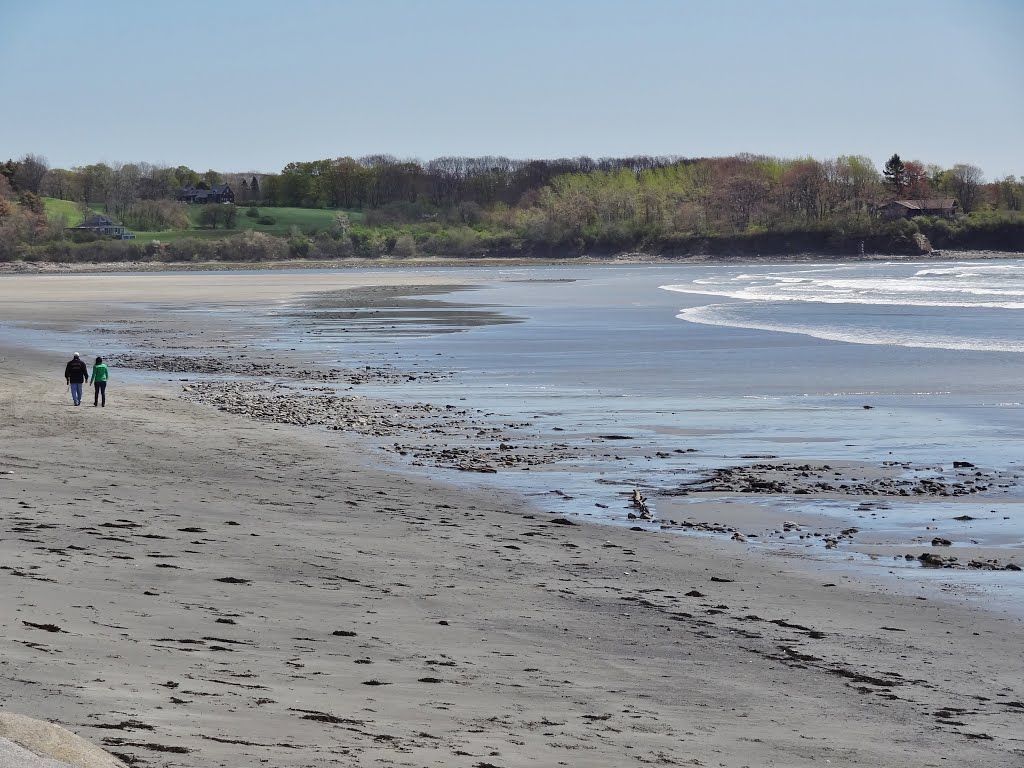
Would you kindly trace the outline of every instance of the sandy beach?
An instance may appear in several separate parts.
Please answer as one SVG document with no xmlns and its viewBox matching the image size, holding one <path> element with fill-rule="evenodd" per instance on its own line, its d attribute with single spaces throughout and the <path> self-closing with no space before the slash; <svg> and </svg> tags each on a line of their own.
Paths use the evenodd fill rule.
<svg viewBox="0 0 1024 768">
<path fill-rule="evenodd" d="M 1024 763 L 1024 626 L 1018 613 L 989 609 L 919 584 L 901 584 L 884 573 L 857 575 L 820 559 L 780 556 L 727 536 L 684 536 L 673 530 L 592 525 L 542 512 L 517 497 L 411 476 L 365 439 L 413 416 L 383 403 L 331 402 L 333 430 L 317 420 L 254 418 L 214 408 L 173 381 L 126 386 L 113 377 L 106 408 L 72 407 L 61 376 L 68 354 L 39 350 L 35 333 L 143 329 L 154 356 L 168 349 L 222 366 L 218 373 L 241 377 L 247 353 L 243 323 L 153 311 L 153 307 L 239 306 L 321 291 L 353 290 L 353 307 L 406 286 L 464 285 L 467 276 L 395 271 L 359 274 L 9 275 L 0 279 L 0 323 L 6 324 L 0 435 L 0 709 L 61 724 L 133 765 L 158 767 L 376 765 L 473 767 L 674 765 L 717 766 L 1019 766 Z M 250 390 L 272 409 L 281 386 L 308 386 L 313 365 L 298 349 L 259 359 L 274 370 L 232 382 L 234 392 Z M 466 414 L 429 413 L 430 428 L 464 433 L 481 428 Z M 512 465 L 547 460 L 556 449 L 525 440 Z M 865 467 L 829 467 L 831 483 L 864 483 Z M 433 455 L 423 460 L 484 464 L 496 456 Z M 356 371 L 320 371 L 325 380 L 347 383 Z M 401 376 L 401 367 L 358 375 Z M 728 517 L 709 505 L 707 519 Z"/>
</svg>

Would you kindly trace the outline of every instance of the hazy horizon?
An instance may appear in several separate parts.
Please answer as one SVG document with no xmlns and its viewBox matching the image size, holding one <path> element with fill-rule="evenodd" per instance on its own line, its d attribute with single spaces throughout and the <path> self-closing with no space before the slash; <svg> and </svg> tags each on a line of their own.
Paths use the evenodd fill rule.
<svg viewBox="0 0 1024 768">
<path fill-rule="evenodd" d="M 0 86 L 13 106 L 0 127 L 0 159 L 37 153 L 59 168 L 102 162 L 140 162 L 233 172 L 278 172 L 287 162 L 377 154 L 425 160 L 446 155 L 541 159 L 586 156 L 678 155 L 689 158 L 752 154 L 788 158 L 866 155 L 880 168 L 891 154 L 948 167 L 959 162 L 978 165 L 989 179 L 1024 174 L 1019 128 L 1024 122 L 1024 45 L 1024 3 L 988 0 L 968 6 L 947 0 L 837 2 L 728 0 L 716 3 L 643 0 L 633 3 L 525 0 L 513 7 L 454 0 L 425 4 L 398 2 L 327 4 L 298 0 L 287 7 L 263 2 L 141 4 L 119 0 L 87 5 L 61 0 L 23 4 L 0 0 Z"/>
</svg>

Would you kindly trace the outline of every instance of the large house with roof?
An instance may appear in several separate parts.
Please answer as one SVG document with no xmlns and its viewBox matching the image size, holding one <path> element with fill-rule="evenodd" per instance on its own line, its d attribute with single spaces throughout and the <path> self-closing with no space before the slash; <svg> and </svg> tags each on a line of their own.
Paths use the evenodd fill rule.
<svg viewBox="0 0 1024 768">
<path fill-rule="evenodd" d="M 99 215 L 94 215 L 89 218 L 79 225 L 70 229 L 73 232 L 85 232 L 100 236 L 111 237 L 124 240 L 129 239 L 135 239 L 135 234 L 126 231 L 124 226 L 117 224 L 105 216 Z"/>
<path fill-rule="evenodd" d="M 190 186 L 179 189 L 176 196 L 178 201 L 203 204 L 210 203 L 234 203 L 235 195 L 229 184 L 224 183 L 213 186 L 209 189 L 202 189 Z"/>
<path fill-rule="evenodd" d="M 934 199 L 902 200 L 894 200 L 879 207 L 878 212 L 883 218 L 892 219 L 905 218 L 909 219 L 918 216 L 938 216 L 953 218 L 960 212 L 957 200 L 953 198 L 936 198 Z"/>
</svg>

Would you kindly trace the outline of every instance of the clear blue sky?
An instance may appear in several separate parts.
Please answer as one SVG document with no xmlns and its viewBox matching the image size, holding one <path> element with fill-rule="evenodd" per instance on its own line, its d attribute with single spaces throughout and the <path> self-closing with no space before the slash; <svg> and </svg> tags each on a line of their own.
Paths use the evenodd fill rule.
<svg viewBox="0 0 1024 768">
<path fill-rule="evenodd" d="M 1024 0 L 419 0 L 92 0 L 0 0 L 0 159 L 35 152 L 61 168 L 101 161 L 140 161 L 226 171 L 275 171 L 291 161 L 381 153 L 426 159 L 446 154 L 536 157 L 665 154 L 712 156 L 746 152 L 786 157 L 866 154 L 880 167 L 891 153 L 948 166 L 960 161 L 976 164 L 990 177 L 1024 174 Z"/>
</svg>

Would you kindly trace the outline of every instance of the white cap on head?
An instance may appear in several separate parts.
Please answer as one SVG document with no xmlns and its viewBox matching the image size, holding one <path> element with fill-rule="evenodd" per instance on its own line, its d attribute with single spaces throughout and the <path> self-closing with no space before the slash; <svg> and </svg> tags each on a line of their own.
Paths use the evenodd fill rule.
<svg viewBox="0 0 1024 768">
<path fill-rule="evenodd" d="M 77 352 L 73 354 L 74 359 L 75 358 L 79 358 L 81 356 Z"/>
</svg>

